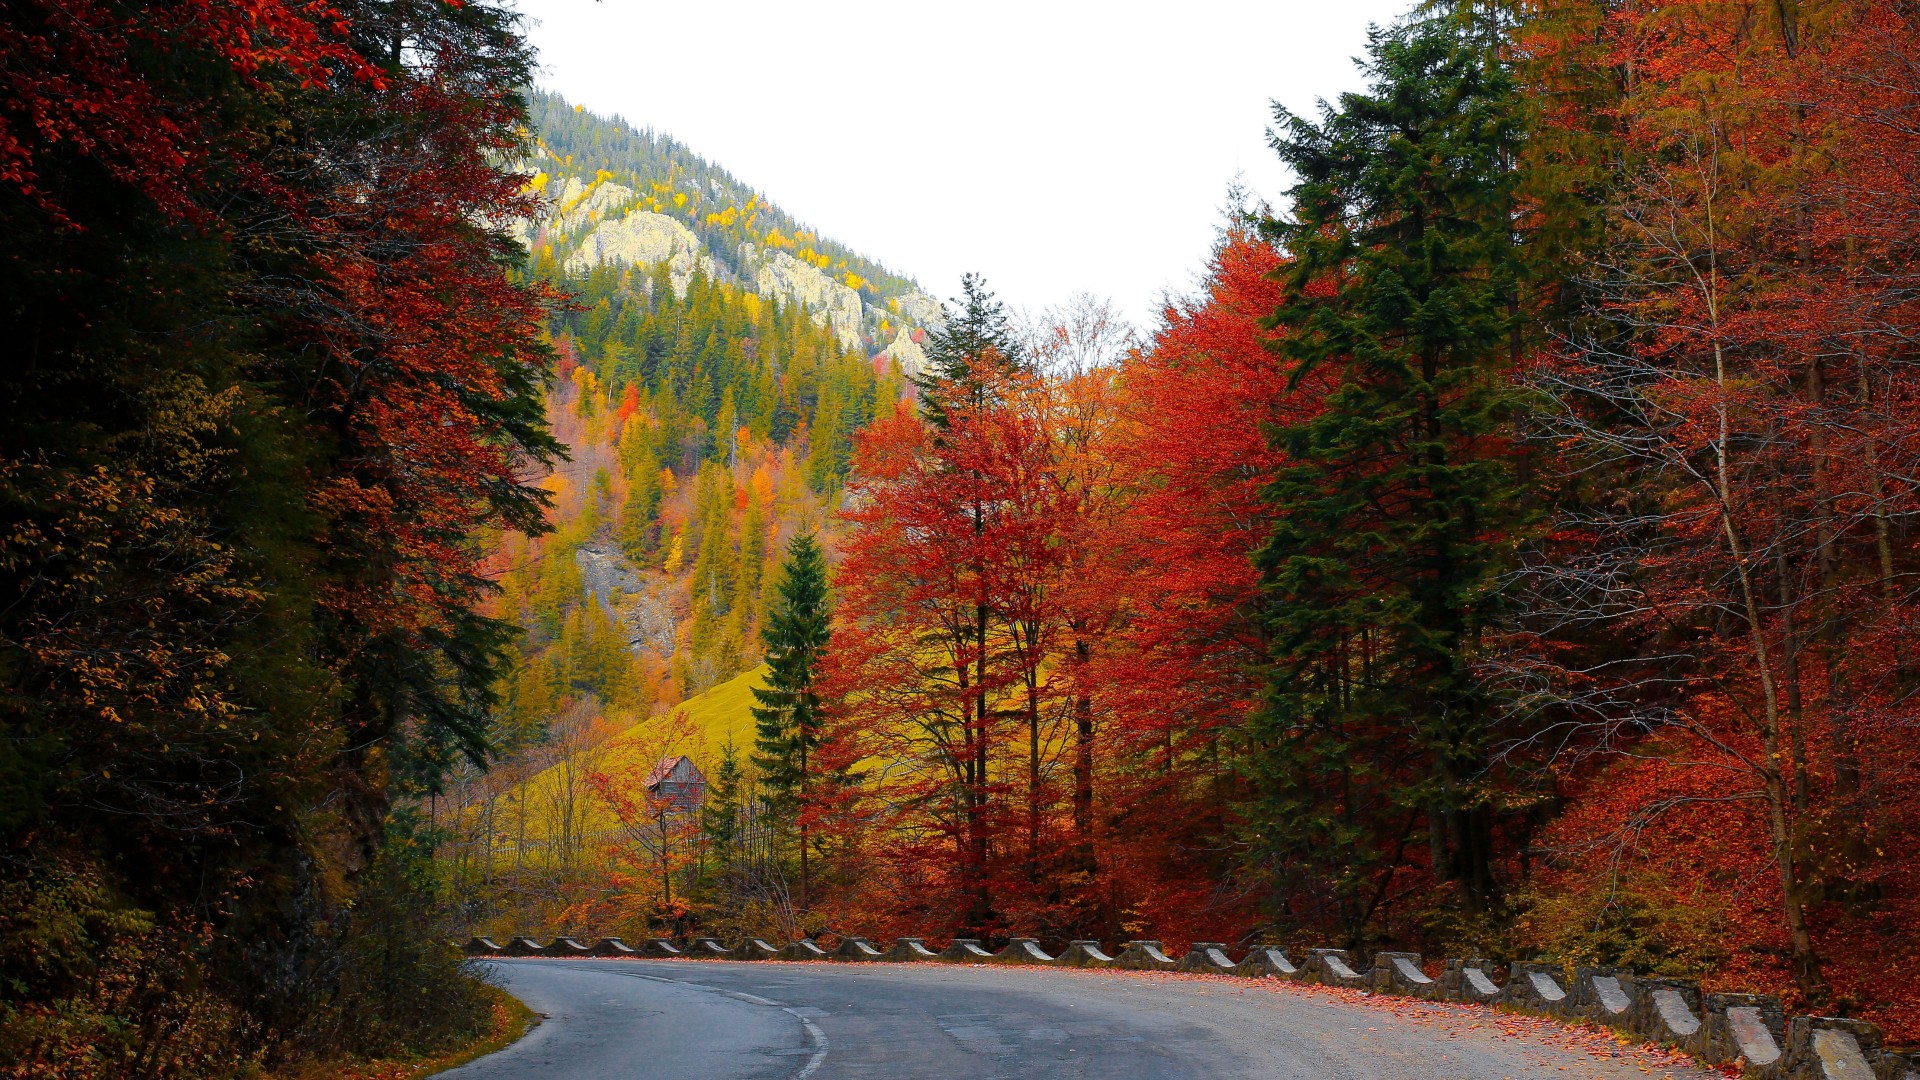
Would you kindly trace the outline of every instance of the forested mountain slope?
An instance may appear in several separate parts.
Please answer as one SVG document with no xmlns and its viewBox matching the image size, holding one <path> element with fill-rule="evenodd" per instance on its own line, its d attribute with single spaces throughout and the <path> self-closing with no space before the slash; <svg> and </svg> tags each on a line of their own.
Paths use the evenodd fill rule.
<svg viewBox="0 0 1920 1080">
<path fill-rule="evenodd" d="M 559 361 L 547 401 L 548 419 L 569 457 L 541 481 L 552 498 L 549 535 L 504 534 L 497 542 L 498 616 L 522 627 L 490 735 L 506 759 L 491 772 L 467 771 L 450 791 L 454 864 L 478 875 L 482 906 L 521 912 L 563 895 L 587 802 L 585 785 L 616 735 L 633 744 L 641 721 L 670 716 L 681 701 L 736 682 L 761 660 L 761 630 L 785 543 L 797 533 L 827 530 L 850 469 L 854 435 L 906 393 L 929 323 L 938 326 L 940 306 L 910 281 L 828 240 L 677 143 L 543 95 L 534 97 L 535 137 L 527 184 L 546 198 L 549 217 L 522 229 L 530 260 L 525 273 L 570 297 L 547 326 Z M 679 746 L 710 769 L 724 739 Z M 527 817 L 528 800 L 548 803 L 558 790 L 567 806 Z M 742 688 L 731 721 L 746 717 Z"/>
<path fill-rule="evenodd" d="M 941 321 L 940 304 L 911 281 L 819 234 L 757 192 L 671 138 L 599 116 L 549 93 L 532 98 L 537 150 L 529 164 L 533 186 L 549 199 L 553 214 L 545 224 L 530 226 L 524 235 L 540 253 L 542 273 L 581 273 L 603 263 L 619 266 L 667 265 L 675 288 L 683 291 L 694 270 L 805 309 L 831 328 L 844 346 L 886 353 L 911 372 L 925 362 L 915 333 Z"/>
</svg>

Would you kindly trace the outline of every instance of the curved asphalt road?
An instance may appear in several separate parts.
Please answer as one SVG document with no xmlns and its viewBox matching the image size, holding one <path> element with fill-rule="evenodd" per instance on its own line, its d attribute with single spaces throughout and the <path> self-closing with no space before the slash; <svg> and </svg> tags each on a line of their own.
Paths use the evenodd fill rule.
<svg viewBox="0 0 1920 1080">
<path fill-rule="evenodd" d="M 497 981 L 547 1019 L 519 1043 L 441 1076 L 469 1080 L 828 1080 L 841 1077 L 1138 1080 L 1259 1077 L 1280 1080 L 1532 1080 L 1545 1077 L 1643 1080 L 1646 1065 L 1631 1058 L 1605 1059 L 1531 1038 L 1502 1035 L 1415 1002 L 1393 1009 L 1347 1004 L 1314 991 L 1258 986 L 1230 979 L 1176 979 L 1127 973 L 921 964 L 798 964 L 530 959 L 489 961 Z M 1708 1072 L 1661 1069 L 1653 1075 L 1706 1079 Z"/>
</svg>

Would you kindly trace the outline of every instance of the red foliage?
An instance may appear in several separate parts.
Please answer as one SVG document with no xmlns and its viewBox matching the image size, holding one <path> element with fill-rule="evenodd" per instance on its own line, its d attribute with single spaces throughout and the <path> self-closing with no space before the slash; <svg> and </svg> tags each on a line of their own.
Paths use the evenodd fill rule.
<svg viewBox="0 0 1920 1080">
<path fill-rule="evenodd" d="M 1657 516 L 1662 542 L 1631 558 L 1638 602 L 1614 615 L 1614 632 L 1661 643 L 1668 691 L 1655 704 L 1657 734 L 1600 775 L 1575 771 L 1576 800 L 1556 829 L 1570 859 L 1543 880 L 1557 890 L 1633 874 L 1723 902 L 1724 955 L 1712 966 L 1726 984 L 1786 992 L 1798 1007 L 1860 1009 L 1902 1035 L 1920 1030 L 1920 1003 L 1892 999 L 1874 987 L 1875 972 L 1920 961 L 1920 915 L 1910 863 L 1892 839 L 1920 830 L 1920 759 L 1914 748 L 1913 604 L 1898 586 L 1915 557 L 1905 522 L 1920 500 L 1916 384 L 1906 358 L 1916 325 L 1916 181 L 1920 181 L 1920 83 L 1912 70 L 1920 29 L 1898 4 L 1874 2 L 1777 7 L 1695 4 L 1547 5 L 1556 20 L 1530 42 L 1554 102 L 1602 62 L 1635 74 L 1601 109 L 1550 109 L 1549 137 L 1572 131 L 1592 159 L 1625 162 L 1607 205 L 1612 246 L 1591 287 L 1629 349 L 1574 350 L 1555 360 L 1554 379 L 1604 401 L 1605 418 L 1588 417 L 1567 448 L 1609 460 L 1652 502 L 1630 513 Z M 1647 517 L 1586 533 L 1572 563 L 1632 548 L 1625 537 Z M 1568 681 L 1593 686 L 1591 668 Z"/>
<path fill-rule="evenodd" d="M 211 99 L 157 80 L 158 65 L 143 62 L 155 54 L 171 54 L 175 72 L 199 62 L 221 68 L 252 86 L 267 68 L 284 71 L 309 88 L 340 77 L 380 85 L 380 72 L 346 44 L 347 19 L 326 0 L 231 0 L 155 5 L 95 0 L 32 0 L 0 26 L 0 180 L 64 221 L 59 194 L 40 187 L 46 156 L 67 152 L 94 159 L 115 180 L 140 190 L 164 212 L 181 219 L 207 220 L 194 203 L 204 186 L 204 169 L 218 157 L 245 156 L 246 138 L 211 115 Z M 271 186 L 256 172 L 255 183 Z"/>
</svg>

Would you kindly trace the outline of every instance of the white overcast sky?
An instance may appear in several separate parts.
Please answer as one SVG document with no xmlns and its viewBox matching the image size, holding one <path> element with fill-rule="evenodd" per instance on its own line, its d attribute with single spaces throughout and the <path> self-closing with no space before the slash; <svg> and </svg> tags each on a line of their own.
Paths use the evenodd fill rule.
<svg viewBox="0 0 1920 1080">
<path fill-rule="evenodd" d="M 1396 20 L 1413 0 L 1185 0 L 1158 4 L 902 0 L 890 3 L 795 0 L 641 2 L 637 0 L 515 0 L 541 58 L 540 84 L 589 109 L 670 134 L 819 230 L 948 298 L 965 270 L 979 271 L 1009 305 L 1035 311 L 1082 291 L 1109 298 L 1145 329 L 1152 325 L 1162 294 L 1190 292 L 1219 226 L 1230 182 L 1238 175 L 1255 196 L 1274 201 L 1287 181 L 1265 139 L 1274 100 L 1300 112 L 1362 84 L 1351 60 L 1364 50 L 1368 24 Z"/>
</svg>

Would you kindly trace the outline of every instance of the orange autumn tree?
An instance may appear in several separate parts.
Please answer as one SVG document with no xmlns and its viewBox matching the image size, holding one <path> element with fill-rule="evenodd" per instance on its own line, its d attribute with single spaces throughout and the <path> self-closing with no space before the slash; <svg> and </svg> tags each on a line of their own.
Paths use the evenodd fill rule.
<svg viewBox="0 0 1920 1080">
<path fill-rule="evenodd" d="M 1222 234 L 1200 295 L 1169 307 L 1153 340 L 1120 368 L 1110 457 L 1125 492 L 1122 510 L 1097 523 L 1096 556 L 1077 591 L 1111 604 L 1113 633 L 1090 667 L 1102 721 L 1099 825 L 1105 930 L 1237 937 L 1251 919 L 1244 897 L 1215 887 L 1230 867 L 1210 841 L 1224 829 L 1236 787 L 1220 751 L 1256 700 L 1264 637 L 1254 617 L 1258 591 L 1251 553 L 1260 545 L 1271 513 L 1258 496 L 1278 455 L 1267 444 L 1264 427 L 1309 405 L 1313 388 L 1292 392 L 1271 350 L 1272 332 L 1264 326 L 1278 303 L 1281 255 L 1238 222 Z"/>
<path fill-rule="evenodd" d="M 1594 94 L 1582 57 L 1635 72 L 1588 114 L 1550 113 L 1552 145 L 1593 150 L 1604 234 L 1573 283 L 1584 304 L 1542 384 L 1558 401 L 1546 433 L 1587 475 L 1556 550 L 1538 567 L 1530 602 L 1541 637 L 1506 673 L 1534 691 L 1566 769 L 1571 808 L 1555 830 L 1564 858 L 1539 879 L 1531 939 L 1557 951 L 1714 972 L 1727 981 L 1785 991 L 1807 1007 L 1868 1008 L 1891 1027 L 1912 1030 L 1915 1006 L 1878 998 L 1871 984 L 1888 951 L 1914 956 L 1913 866 L 1890 841 L 1915 829 L 1920 767 L 1912 741 L 1909 574 L 1913 389 L 1904 358 L 1914 323 L 1911 189 L 1920 155 L 1913 135 L 1915 26 L 1896 6 L 1880 4 L 1723 5 L 1555 3 L 1530 43 L 1548 94 Z M 1852 944 L 1870 933 L 1883 943 L 1869 960 Z"/>
</svg>

